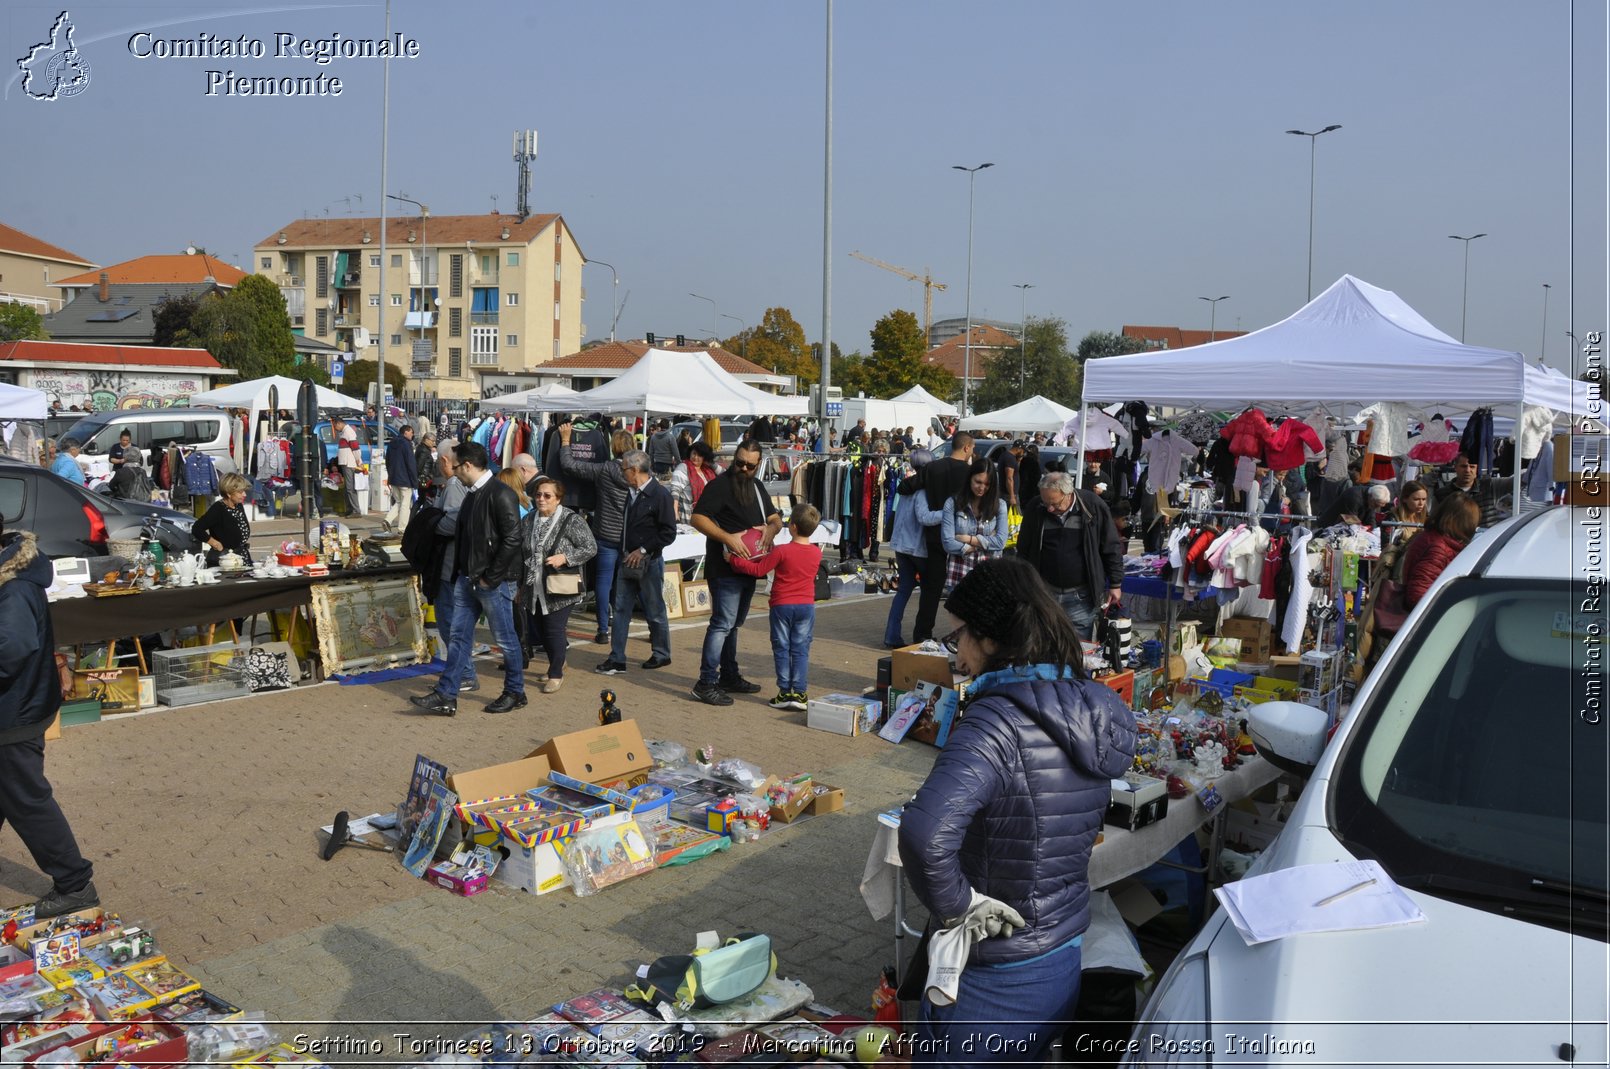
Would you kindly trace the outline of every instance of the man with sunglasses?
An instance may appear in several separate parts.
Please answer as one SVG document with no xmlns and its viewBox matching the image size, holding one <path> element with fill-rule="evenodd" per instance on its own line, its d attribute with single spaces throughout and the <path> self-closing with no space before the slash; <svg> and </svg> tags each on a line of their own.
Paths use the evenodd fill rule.
<svg viewBox="0 0 1610 1069">
<path fill-rule="evenodd" d="M 758 474 L 762 448 L 752 440 L 746 439 L 737 445 L 730 468 L 706 484 L 692 515 L 692 526 L 707 537 L 706 574 L 711 594 L 712 613 L 704 641 L 699 678 L 692 692 L 696 699 L 712 706 L 732 705 L 731 693 L 754 694 L 762 688 L 741 676 L 737 661 L 738 629 L 745 623 L 757 580 L 736 574 L 727 562 L 727 552 L 745 558 L 769 552 L 782 526 L 780 511 L 770 499 Z M 741 536 L 752 528 L 761 530 L 758 550 L 752 554 Z"/>
</svg>

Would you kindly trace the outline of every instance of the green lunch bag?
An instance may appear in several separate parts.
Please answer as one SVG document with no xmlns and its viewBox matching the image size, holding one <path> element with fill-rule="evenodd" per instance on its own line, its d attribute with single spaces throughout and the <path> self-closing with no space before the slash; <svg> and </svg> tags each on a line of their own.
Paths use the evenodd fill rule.
<svg viewBox="0 0 1610 1069">
<path fill-rule="evenodd" d="M 670 1001 L 683 1011 L 708 1008 L 741 999 L 758 989 L 776 971 L 776 958 L 767 934 L 744 933 L 730 939 L 721 947 L 709 950 L 697 950 L 691 954 L 663 956 L 649 965 L 638 983 L 625 989 L 627 997 L 651 1006 Z"/>
</svg>

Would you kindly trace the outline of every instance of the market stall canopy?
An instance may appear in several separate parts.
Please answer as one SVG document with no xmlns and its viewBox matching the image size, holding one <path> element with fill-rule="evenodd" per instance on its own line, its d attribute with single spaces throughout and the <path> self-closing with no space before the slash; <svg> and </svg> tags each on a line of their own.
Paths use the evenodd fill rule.
<svg viewBox="0 0 1610 1069">
<path fill-rule="evenodd" d="M 993 430 L 1056 433 L 1075 415 L 1076 411 L 1038 395 L 1006 408 L 969 417 L 959 421 L 958 430 Z"/>
<path fill-rule="evenodd" d="M 294 409 L 302 385 L 301 381 L 284 376 L 275 375 L 236 383 L 192 395 L 190 401 L 194 406 L 249 409 L 254 416 L 267 407 L 270 387 L 277 387 L 279 408 Z M 335 410 L 363 410 L 365 403 L 328 388 L 315 385 L 316 403 L 320 409 Z"/>
<path fill-rule="evenodd" d="M 0 420 L 44 420 L 49 416 L 47 396 L 41 391 L 0 382 Z"/>
<path fill-rule="evenodd" d="M 579 411 L 610 413 L 632 412 L 717 414 L 722 416 L 805 415 L 810 402 L 805 397 L 773 395 L 745 384 L 721 368 L 707 351 L 668 351 L 651 347 L 635 364 L 613 380 L 577 395 L 573 406 Z"/>
<path fill-rule="evenodd" d="M 941 400 L 931 394 L 922 386 L 918 384 L 892 399 L 894 401 L 923 403 L 936 415 L 943 416 L 958 416 L 958 410 L 955 406 Z"/>
<path fill-rule="evenodd" d="M 482 412 L 517 411 L 544 412 L 566 412 L 577 410 L 576 399 L 582 396 L 580 392 L 558 383 L 551 383 L 543 386 L 504 395 L 483 401 L 480 407 Z"/>
<path fill-rule="evenodd" d="M 1567 395 L 1539 372 L 1530 375 L 1523 354 L 1462 344 L 1430 324 L 1396 294 L 1346 275 L 1285 320 L 1242 336 L 1179 350 L 1092 359 L 1084 366 L 1084 399 L 1092 403 L 1143 398 L 1153 404 L 1238 410 L 1253 402 L 1271 409 L 1304 414 L 1316 403 L 1366 404 L 1382 400 L 1448 409 L 1525 403 L 1554 408 Z"/>
</svg>

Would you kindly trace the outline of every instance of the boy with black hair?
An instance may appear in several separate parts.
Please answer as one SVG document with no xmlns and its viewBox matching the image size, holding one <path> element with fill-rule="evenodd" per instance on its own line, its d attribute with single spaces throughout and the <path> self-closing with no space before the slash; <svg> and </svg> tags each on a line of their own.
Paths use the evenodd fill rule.
<svg viewBox="0 0 1610 1069">
<path fill-rule="evenodd" d="M 809 540 L 820 522 L 820 512 L 808 503 L 792 510 L 788 527 L 792 538 L 763 556 L 752 558 L 730 556 L 728 562 L 737 574 L 757 579 L 775 571 L 770 597 L 770 629 L 778 693 L 769 703 L 771 708 L 806 712 L 808 700 L 808 664 L 814 629 L 815 580 L 822 560 L 822 549 Z"/>
</svg>

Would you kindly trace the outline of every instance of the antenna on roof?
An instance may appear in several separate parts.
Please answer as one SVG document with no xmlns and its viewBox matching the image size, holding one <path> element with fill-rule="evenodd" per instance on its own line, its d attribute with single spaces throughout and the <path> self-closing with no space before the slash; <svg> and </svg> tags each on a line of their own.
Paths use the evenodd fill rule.
<svg viewBox="0 0 1610 1069">
<path fill-rule="evenodd" d="M 537 157 L 537 133 L 535 129 L 528 129 L 514 133 L 513 150 L 513 158 L 517 164 L 517 219 L 522 222 L 530 215 L 529 202 L 530 162 Z"/>
</svg>

